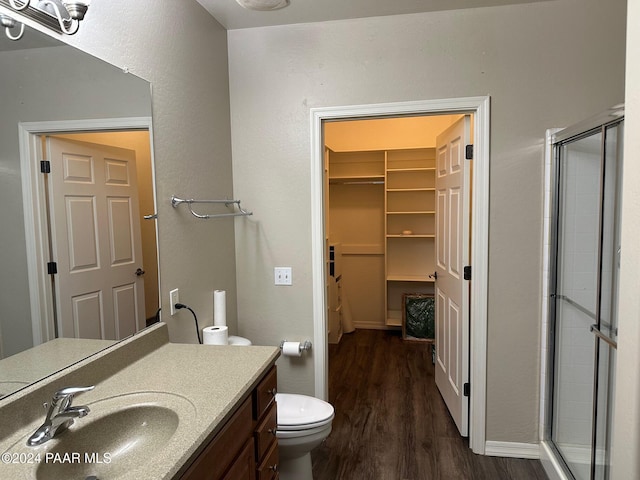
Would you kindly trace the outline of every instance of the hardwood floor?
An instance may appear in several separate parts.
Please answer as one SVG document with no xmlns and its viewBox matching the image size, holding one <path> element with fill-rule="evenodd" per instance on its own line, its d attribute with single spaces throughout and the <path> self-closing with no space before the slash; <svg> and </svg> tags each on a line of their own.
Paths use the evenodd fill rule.
<svg viewBox="0 0 640 480">
<path fill-rule="evenodd" d="M 476 455 L 468 448 L 468 440 L 460 436 L 435 385 L 430 347 L 423 343 L 403 341 L 399 333 L 369 330 L 359 330 L 343 337 L 339 345 L 329 345 L 329 399 L 336 411 L 331 434 L 324 443 L 312 452 L 314 480 L 452 480 L 456 479 L 499 480 L 547 480 L 546 474 L 538 460 L 509 459 Z"/>
</svg>

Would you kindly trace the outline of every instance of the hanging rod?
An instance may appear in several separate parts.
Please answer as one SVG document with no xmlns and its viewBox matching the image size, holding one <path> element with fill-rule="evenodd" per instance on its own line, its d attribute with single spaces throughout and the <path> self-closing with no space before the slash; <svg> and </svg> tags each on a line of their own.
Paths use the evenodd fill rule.
<svg viewBox="0 0 640 480">
<path fill-rule="evenodd" d="M 183 203 L 186 203 L 192 215 L 197 218 L 205 219 L 225 217 L 246 216 L 252 215 L 253 213 L 242 208 L 240 204 L 240 200 L 206 200 L 184 199 L 179 198 L 174 195 L 171 198 L 171 203 L 174 208 Z M 194 211 L 192 205 L 195 204 L 223 204 L 228 207 L 229 207 L 235 204 L 240 212 L 214 214 L 200 214 Z"/>
</svg>

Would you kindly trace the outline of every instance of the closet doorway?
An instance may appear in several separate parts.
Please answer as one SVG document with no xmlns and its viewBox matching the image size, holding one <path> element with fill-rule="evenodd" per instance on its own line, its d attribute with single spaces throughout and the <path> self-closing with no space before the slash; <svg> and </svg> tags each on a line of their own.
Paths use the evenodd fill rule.
<svg viewBox="0 0 640 480">
<path fill-rule="evenodd" d="M 320 322 L 316 321 L 316 360 L 316 395 L 326 398 L 326 379 L 328 371 L 327 343 L 339 343 L 342 335 L 353 329 L 401 330 L 406 324 L 403 313 L 405 293 L 433 296 L 436 304 L 435 343 L 439 343 L 434 360 L 442 372 L 436 382 L 461 434 L 470 437 L 470 446 L 477 453 L 484 453 L 484 429 L 485 379 L 478 376 L 478 367 L 487 360 L 479 343 L 486 344 L 486 288 L 477 284 L 478 295 L 472 290 L 475 283 L 469 281 L 470 270 L 475 270 L 470 258 L 477 259 L 482 283 L 486 286 L 486 218 L 471 209 L 471 205 L 487 205 L 471 194 L 488 193 L 488 162 L 488 98 L 466 100 L 476 108 L 442 108 L 443 103 L 435 102 L 440 108 L 425 108 L 425 103 L 359 107 L 373 113 L 355 114 L 353 107 L 346 112 L 314 110 L 313 114 L 321 133 L 314 138 L 314 153 L 321 146 L 322 240 L 324 309 Z M 470 181 L 471 163 L 476 176 L 472 189 Z M 469 318 L 477 316 L 472 333 Z M 471 226 L 479 228 L 470 239 Z M 476 376 L 476 393 L 470 390 Z M 459 175 L 444 174 L 459 171 Z"/>
</svg>

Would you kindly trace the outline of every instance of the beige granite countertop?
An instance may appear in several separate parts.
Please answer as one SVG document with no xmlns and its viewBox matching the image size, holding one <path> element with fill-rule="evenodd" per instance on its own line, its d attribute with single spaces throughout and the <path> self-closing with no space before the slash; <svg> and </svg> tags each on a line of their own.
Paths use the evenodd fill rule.
<svg viewBox="0 0 640 480">
<path fill-rule="evenodd" d="M 23 447 L 26 437 L 17 433 L 17 425 L 21 426 L 20 433 L 40 425 L 44 417 L 43 409 L 22 417 L 21 421 L 7 418 L 21 416 L 20 401 L 30 410 L 37 408 L 38 403 L 49 401 L 52 393 L 70 382 L 75 386 L 86 384 L 92 377 L 96 378 L 94 390 L 77 396 L 73 405 L 90 405 L 93 411 L 60 436 L 71 434 L 93 415 L 100 416 L 100 408 L 121 398 L 137 398 L 141 395 L 151 398 L 182 398 L 176 408 L 183 410 L 178 429 L 168 442 L 158 445 L 152 454 L 136 460 L 136 467 L 116 477 L 123 480 L 173 479 L 178 477 L 185 465 L 206 441 L 214 436 L 238 405 L 253 389 L 261 377 L 281 354 L 277 347 L 239 347 L 168 343 L 166 326 L 159 326 L 152 335 L 151 347 L 138 347 L 134 341 L 125 342 L 122 353 L 114 357 L 115 347 L 101 358 L 91 362 L 66 377 L 61 375 L 50 385 L 37 389 L 32 389 L 12 401 L 0 401 L 0 453 L 12 452 L 45 453 L 56 448 L 56 438 L 39 447 Z M 18 463 L 0 463 L 0 478 L 35 480 L 36 465 L 21 464 L 17 456 Z M 113 357 L 123 363 L 122 367 L 102 378 L 106 370 L 112 369 Z M 116 468 L 117 452 L 97 451 L 98 455 L 110 454 L 112 466 Z M 103 470 L 98 479 L 108 480 L 110 470 Z M 116 397 L 116 400 L 103 401 L 109 397 Z"/>
<path fill-rule="evenodd" d="M 103 349 L 113 345 L 117 341 L 109 340 L 79 339 L 70 338 L 58 338 L 16 354 L 0 360 L 0 398 L 71 365 Z"/>
</svg>

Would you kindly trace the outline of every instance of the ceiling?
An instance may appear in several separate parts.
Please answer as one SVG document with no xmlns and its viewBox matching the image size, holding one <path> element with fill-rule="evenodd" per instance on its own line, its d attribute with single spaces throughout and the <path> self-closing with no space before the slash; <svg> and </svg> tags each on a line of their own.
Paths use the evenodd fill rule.
<svg viewBox="0 0 640 480">
<path fill-rule="evenodd" d="M 228 30 L 266 26 L 302 23 L 307 23 L 358 18 L 450 10 L 530 3 L 551 0 L 291 0 L 288 7 L 274 11 L 255 11 L 244 9 L 234 0 L 197 0 L 202 6 Z"/>
</svg>

